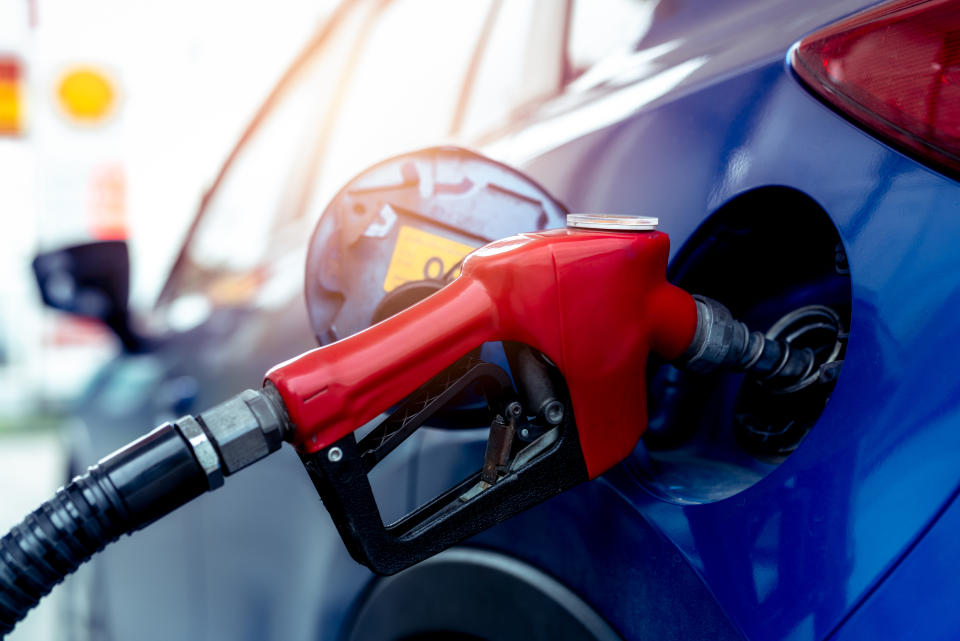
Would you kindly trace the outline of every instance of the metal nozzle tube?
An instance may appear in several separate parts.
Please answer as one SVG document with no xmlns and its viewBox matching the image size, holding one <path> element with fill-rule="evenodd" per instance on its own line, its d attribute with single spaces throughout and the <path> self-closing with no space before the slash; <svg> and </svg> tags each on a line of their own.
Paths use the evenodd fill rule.
<svg viewBox="0 0 960 641">
<path fill-rule="evenodd" d="M 758 332 L 751 332 L 744 323 L 736 320 L 725 306 L 714 300 L 698 295 L 693 297 L 697 304 L 698 321 L 694 337 L 689 348 L 673 363 L 682 369 L 703 373 L 721 370 L 744 371 L 761 379 L 785 386 L 789 385 L 806 377 L 814 366 L 814 353 L 808 349 L 795 349 L 785 342 L 771 339 Z"/>
</svg>

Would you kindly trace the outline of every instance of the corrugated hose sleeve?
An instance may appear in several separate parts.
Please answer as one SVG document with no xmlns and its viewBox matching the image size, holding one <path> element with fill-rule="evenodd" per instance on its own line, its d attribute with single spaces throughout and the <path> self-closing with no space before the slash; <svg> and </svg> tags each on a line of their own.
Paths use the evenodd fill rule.
<svg viewBox="0 0 960 641">
<path fill-rule="evenodd" d="M 0 539 L 0 636 L 5 635 L 57 584 L 95 554 L 122 535 L 140 528 L 208 490 L 206 474 L 194 457 L 191 446 L 169 422 L 106 458 L 64 487 Z"/>
<path fill-rule="evenodd" d="M 60 581 L 93 555 L 126 531 L 126 519 L 119 504 L 119 498 L 99 467 L 95 467 L 56 492 L 53 498 L 43 504 L 0 540 L 0 636 L 4 635 Z"/>
<path fill-rule="evenodd" d="M 223 478 L 279 449 L 286 429 L 290 428 L 286 413 L 274 390 L 268 388 L 261 391 L 248 390 L 195 417 L 187 416 L 159 427 L 107 457 L 62 488 L 0 540 L 0 639 L 8 633 L 52 588 L 108 544 L 155 521 L 203 493 L 223 485 Z"/>
</svg>

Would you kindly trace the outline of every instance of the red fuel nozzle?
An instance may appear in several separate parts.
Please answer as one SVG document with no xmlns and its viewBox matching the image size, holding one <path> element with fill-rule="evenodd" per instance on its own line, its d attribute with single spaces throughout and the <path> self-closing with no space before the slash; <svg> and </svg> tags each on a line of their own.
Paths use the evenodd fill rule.
<svg viewBox="0 0 960 641">
<path fill-rule="evenodd" d="M 393 406 L 472 349 L 487 341 L 518 341 L 541 351 L 559 368 L 568 387 L 580 444 L 590 479 L 596 477 L 630 454 L 646 427 L 645 372 L 648 354 L 652 351 L 669 360 L 680 356 L 692 342 L 697 325 L 697 305 L 689 294 L 667 283 L 665 276 L 669 246 L 668 235 L 655 231 L 615 231 L 563 229 L 511 237 L 482 247 L 466 258 L 460 277 L 434 295 L 403 312 L 353 336 L 305 354 L 274 368 L 266 375 L 282 397 L 295 428 L 292 438 L 302 453 L 312 453 L 329 446 Z"/>
<path fill-rule="evenodd" d="M 247 391 L 195 417 L 186 416 L 161 427 L 97 463 L 0 540 L 0 591 L 11 595 L 6 608 L 0 598 L 0 637 L 56 583 L 109 542 L 155 520 L 279 448 L 284 438 L 293 441 L 351 555 L 378 573 L 395 573 L 614 466 L 632 451 L 647 425 L 645 372 L 650 351 L 694 371 L 735 370 L 750 372 L 781 393 L 803 389 L 828 373 L 812 351 L 751 331 L 718 302 L 690 295 L 665 281 L 669 239 L 661 232 L 567 229 L 513 236 L 478 249 L 465 260 L 460 277 L 424 301 L 358 334 L 302 355 L 269 371 L 263 391 Z M 482 470 L 389 525 L 384 525 L 367 476 L 371 469 L 438 409 L 476 383 L 494 414 Z M 501 367 L 464 356 L 488 340 L 509 342 L 513 381 Z M 516 439 L 517 429 L 531 416 L 549 425 L 538 437 Z M 523 344 L 546 356 L 563 376 L 564 390 L 553 389 L 553 369 L 543 376 L 544 361 Z M 396 409 L 359 440 L 353 432 L 392 407 Z M 592 222 L 602 225 L 643 226 L 622 216 Z"/>
</svg>

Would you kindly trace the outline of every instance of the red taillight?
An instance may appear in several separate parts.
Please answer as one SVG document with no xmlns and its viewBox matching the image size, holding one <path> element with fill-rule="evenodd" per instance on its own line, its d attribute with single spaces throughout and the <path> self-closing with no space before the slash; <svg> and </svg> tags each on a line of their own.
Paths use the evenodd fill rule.
<svg viewBox="0 0 960 641">
<path fill-rule="evenodd" d="M 908 0 L 889 3 L 838 22 L 801 40 L 793 51 L 792 64 L 799 77 L 832 106 L 878 135 L 920 157 L 924 161 L 960 174 L 960 0 Z"/>
</svg>

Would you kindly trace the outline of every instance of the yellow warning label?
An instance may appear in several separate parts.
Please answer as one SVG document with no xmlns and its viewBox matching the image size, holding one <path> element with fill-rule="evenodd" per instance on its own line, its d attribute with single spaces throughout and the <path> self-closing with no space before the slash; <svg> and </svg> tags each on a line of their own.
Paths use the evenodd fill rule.
<svg viewBox="0 0 960 641">
<path fill-rule="evenodd" d="M 455 264 L 476 248 L 459 242 L 409 226 L 403 226 L 399 230 L 397 240 L 386 275 L 383 286 L 385 291 L 390 291 L 406 282 L 428 278 L 441 279 Z"/>
</svg>

